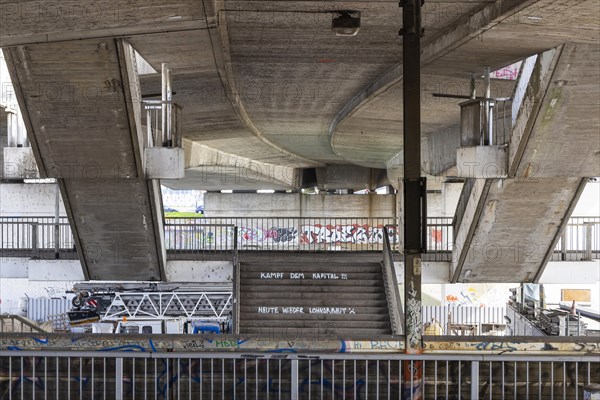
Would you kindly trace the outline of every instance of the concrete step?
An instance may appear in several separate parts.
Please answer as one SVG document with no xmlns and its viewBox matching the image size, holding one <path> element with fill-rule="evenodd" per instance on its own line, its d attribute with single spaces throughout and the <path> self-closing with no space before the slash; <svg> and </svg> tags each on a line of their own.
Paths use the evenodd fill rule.
<svg viewBox="0 0 600 400">
<path fill-rule="evenodd" d="M 293 291 L 285 294 L 285 299 L 300 299 L 321 300 L 332 299 L 332 294 L 326 291 L 314 292 L 309 292 L 305 291 L 299 292 Z M 278 299 L 282 298 L 282 294 L 278 292 L 272 291 L 264 292 L 260 291 L 250 292 L 248 291 L 241 294 L 240 298 L 242 302 L 249 299 Z M 383 290 L 375 292 L 360 293 L 360 298 L 366 301 L 373 300 L 386 300 L 386 296 Z M 351 299 L 356 299 L 357 297 L 356 292 L 353 291 L 349 293 L 336 293 L 335 298 L 340 300 Z"/>
<path fill-rule="evenodd" d="M 324 306 L 331 307 L 362 307 L 383 308 L 387 308 L 387 300 L 363 300 L 362 298 L 346 299 L 343 302 L 339 299 L 333 296 L 328 299 L 290 299 L 286 298 L 264 299 L 249 299 L 241 300 L 240 303 L 242 309 L 246 306 L 271 306 L 288 307 L 303 306 L 320 307 Z"/>
<path fill-rule="evenodd" d="M 249 279 L 254 279 L 269 280 L 280 279 L 275 277 L 291 278 L 292 276 L 299 277 L 303 277 L 304 280 L 328 280 L 333 281 L 337 280 L 341 281 L 360 280 L 376 280 L 381 278 L 381 271 L 377 272 L 351 272 L 349 273 L 345 271 L 339 272 L 307 272 L 300 270 L 298 271 L 294 270 L 289 272 L 285 271 L 274 272 L 266 271 L 251 271 L 253 272 L 242 271 L 241 276 L 242 280 Z"/>
<path fill-rule="evenodd" d="M 384 336 L 390 334 L 390 329 L 368 328 L 349 328 L 347 329 L 339 326 L 334 328 L 330 327 L 319 327 L 315 326 L 304 328 L 303 331 L 309 338 L 315 334 L 315 330 L 318 329 L 325 331 L 317 334 L 322 337 L 353 338 L 371 338 Z M 279 326 L 275 327 L 259 326 L 248 326 L 246 327 L 240 328 L 244 334 L 250 334 L 258 336 L 270 335 L 274 337 L 288 337 L 296 334 L 294 330 L 299 328 L 287 328 Z"/>
<path fill-rule="evenodd" d="M 276 262 L 278 263 L 258 263 L 254 264 L 246 263 L 240 263 L 240 270 L 244 272 L 276 271 L 296 271 L 296 270 L 304 272 L 351 272 L 355 273 L 366 272 L 377 272 L 381 271 L 381 263 L 282 263 Z"/>
<path fill-rule="evenodd" d="M 313 279 L 241 279 L 241 286 L 261 286 L 270 287 L 276 282 L 277 285 L 285 285 L 293 287 L 316 286 L 325 286 L 329 287 L 334 286 L 381 286 L 383 285 L 383 278 L 378 279 L 355 280 L 329 279 L 322 279 L 324 280 Z"/>
<path fill-rule="evenodd" d="M 337 262 L 300 262 L 242 263 L 240 267 L 240 333 L 249 333 L 265 334 L 265 329 L 285 331 L 289 329 L 300 329 L 304 330 L 325 329 L 335 334 L 342 333 L 349 337 L 355 337 L 357 330 L 363 330 L 363 334 L 378 335 L 392 334 L 387 301 L 380 262 L 367 261 L 361 262 L 348 258 Z"/>
<path fill-rule="evenodd" d="M 300 293 L 337 293 L 352 293 L 355 297 L 358 293 L 362 294 L 369 293 L 385 293 L 383 285 L 379 286 L 363 286 L 357 289 L 357 286 L 310 286 L 306 285 L 301 288 L 302 289 Z M 265 293 L 266 291 L 273 292 L 284 292 L 289 293 L 294 291 L 294 287 L 289 285 L 268 285 L 268 287 L 264 285 L 257 285 L 253 286 L 242 283 L 240 287 L 242 297 L 246 293 Z"/>
<path fill-rule="evenodd" d="M 389 322 L 389 316 L 386 314 L 378 314 L 378 310 L 372 310 L 369 312 L 365 312 L 371 309 L 367 307 L 361 310 L 355 309 L 357 314 L 308 314 L 308 307 L 303 307 L 306 313 L 301 315 L 303 321 L 347 321 L 351 318 L 352 321 L 385 322 Z M 241 311 L 245 313 L 244 321 L 278 321 L 299 320 L 299 314 L 287 314 L 283 313 L 273 314 L 256 313 L 256 309 L 242 307 Z"/>
<path fill-rule="evenodd" d="M 343 324 L 329 322 L 329 327 L 335 329 L 380 329 L 382 332 L 390 329 L 390 325 L 389 321 L 344 321 Z M 281 321 L 275 320 L 244 320 L 240 322 L 240 329 L 252 327 L 268 327 L 283 328 Z M 285 320 L 285 327 L 302 328 L 314 328 L 317 324 L 321 324 L 318 326 L 327 326 L 328 322 L 324 321 L 298 320 Z"/>
</svg>

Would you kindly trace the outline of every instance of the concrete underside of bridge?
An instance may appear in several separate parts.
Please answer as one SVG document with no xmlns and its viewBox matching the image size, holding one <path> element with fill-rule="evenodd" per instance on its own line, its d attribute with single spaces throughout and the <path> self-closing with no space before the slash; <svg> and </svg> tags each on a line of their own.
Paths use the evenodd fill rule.
<svg viewBox="0 0 600 400">
<path fill-rule="evenodd" d="M 124 49 L 131 45 L 157 72 L 165 61 L 173 71 L 173 100 L 182 105 L 187 178 L 166 184 L 174 188 L 223 189 L 297 189 L 308 185 L 328 189 L 362 189 L 390 183 L 396 186 L 402 175 L 402 94 L 401 10 L 395 2 L 330 2 L 206 0 L 198 2 L 132 0 L 122 9 L 105 0 L 95 3 L 93 16 L 83 10 L 78 3 L 51 18 L 29 0 L 17 4 L 0 0 L 4 15 L 0 29 L 0 46 L 7 50 L 11 72 L 42 176 L 58 178 L 88 278 L 164 279 L 161 222 L 157 183 L 145 179 L 140 158 L 140 121 L 133 104 L 143 98 L 156 98 L 160 92 L 160 73 L 137 75 L 126 61 Z M 532 177 L 533 164 L 541 181 L 538 192 L 517 184 L 497 182 L 489 192 L 483 220 L 475 221 L 474 231 L 484 234 L 484 241 L 506 243 L 522 225 L 537 226 L 524 236 L 539 244 L 540 254 L 551 248 L 582 178 L 599 174 L 600 138 L 598 134 L 599 7 L 597 1 L 509 0 L 486 2 L 459 1 L 450 3 L 434 0 L 425 4 L 422 61 L 422 114 L 423 172 L 443 176 L 456 172 L 456 148 L 460 145 L 459 98 L 432 96 L 438 94 L 454 96 L 469 95 L 469 73 L 476 73 L 479 94 L 483 85 L 479 75 L 485 65 L 494 70 L 555 47 L 560 49 L 560 58 L 541 99 L 537 97 L 535 119 L 524 121 L 528 128 L 511 149 L 510 178 Z M 535 279 L 534 269 L 502 259 L 503 273 L 494 262 L 473 274 L 482 280 Z M 361 10 L 361 29 L 356 37 L 337 37 L 331 30 L 331 16 L 337 9 Z M 515 80 L 493 80 L 493 97 L 512 97 Z M 137 243 L 124 256 L 111 243 Z M 100 257 L 90 257 L 94 242 L 102 248 Z M 516 209 L 536 208 L 523 219 Z M 82 167 L 94 163 L 94 172 Z M 533 199 L 545 204 L 532 207 Z M 92 180 L 85 173 L 100 174 Z M 502 200 L 493 197 L 502 190 Z"/>
<path fill-rule="evenodd" d="M 258 162 L 302 168 L 340 163 L 382 168 L 401 150 L 402 99 L 401 38 L 398 33 L 401 10 L 396 3 L 353 3 L 361 12 L 361 30 L 356 37 L 336 37 L 330 30 L 331 12 L 342 6 L 322 3 L 210 1 L 197 3 L 165 2 L 149 4 L 133 1 L 120 13 L 99 13 L 91 19 L 74 12 L 66 20 L 37 18 L 36 24 L 26 24 L 37 16 L 25 7 L 12 9 L 9 4 L 4 5 L 8 15 L 12 13 L 21 18 L 7 18 L 0 31 L 1 46 L 30 45 L 34 43 L 116 36 L 123 37 L 158 71 L 162 62 L 167 62 L 173 72 L 175 99 L 186 111 L 184 126 L 186 138 L 216 150 Z M 596 58 L 590 56 L 598 45 L 598 6 L 593 0 L 583 1 L 573 5 L 559 4 L 552 0 L 524 1 L 513 0 L 490 3 L 456 2 L 451 5 L 434 1 L 424 5 L 423 94 L 423 138 L 458 132 L 456 105 L 462 100 L 431 98 L 431 93 L 468 94 L 468 75 L 487 66 L 496 69 L 536 53 L 570 42 L 587 43 L 591 48 L 581 50 L 573 57 L 588 61 L 592 75 Z M 140 77 L 143 96 L 159 94 L 160 73 Z M 497 96 L 510 95 L 513 81 L 494 81 L 493 93 Z M 571 119 L 579 119 L 587 114 L 572 114 Z M 582 150 L 576 147 L 573 156 Z"/>
</svg>

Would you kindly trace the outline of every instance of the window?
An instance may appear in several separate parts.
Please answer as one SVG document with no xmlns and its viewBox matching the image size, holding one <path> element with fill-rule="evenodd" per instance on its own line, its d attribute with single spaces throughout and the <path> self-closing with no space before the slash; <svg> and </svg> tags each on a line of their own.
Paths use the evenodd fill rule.
<svg viewBox="0 0 600 400">
<path fill-rule="evenodd" d="M 153 332 L 152 327 L 150 326 L 143 326 L 142 329 L 142 334 L 152 334 Z"/>
</svg>

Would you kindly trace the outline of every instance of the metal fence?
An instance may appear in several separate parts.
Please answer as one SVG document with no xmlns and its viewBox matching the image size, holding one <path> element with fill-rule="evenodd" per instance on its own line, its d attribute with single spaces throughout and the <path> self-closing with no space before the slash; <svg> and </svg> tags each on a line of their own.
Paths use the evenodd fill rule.
<svg viewBox="0 0 600 400">
<path fill-rule="evenodd" d="M 59 249 L 63 250 L 74 248 L 74 242 L 67 217 L 59 217 L 58 226 L 58 237 L 56 222 L 54 217 L 44 217 L 32 216 L 30 217 L 0 217 L 0 242 L 3 249 L 28 249 L 30 250 L 55 249 L 57 244 Z"/>
<path fill-rule="evenodd" d="M 234 225 L 238 228 L 237 244 L 239 250 L 312 251 L 383 251 L 383 227 L 388 228 L 393 246 L 398 244 L 397 220 L 393 217 L 381 218 L 314 218 L 292 217 L 221 217 L 219 218 L 166 218 L 166 232 L 172 239 L 167 248 L 177 248 L 189 243 L 199 249 L 231 249 L 234 242 Z"/>
<path fill-rule="evenodd" d="M 0 357 L 0 392 L 4 398 L 17 399 L 254 399 L 412 399 L 416 398 L 433 399 L 583 399 L 587 387 L 600 382 L 600 363 L 597 356 L 544 356 L 428 354 L 424 355 L 386 354 L 252 354 L 196 352 L 192 353 L 159 353 L 16 351 L 3 353 Z"/>
<path fill-rule="evenodd" d="M 598 259 L 600 258 L 600 217 L 572 217 L 562 234 L 552 255 L 551 261 L 576 261 Z"/>
<path fill-rule="evenodd" d="M 201 255 L 212 253 L 230 253 L 236 245 L 240 251 L 383 251 L 383 228 L 388 228 L 392 249 L 398 249 L 400 237 L 396 218 L 312 218 L 276 217 L 254 218 L 225 217 L 221 218 L 165 218 L 165 245 L 170 258 L 185 259 L 199 259 Z M 53 256 L 57 242 L 56 224 L 53 217 L 0 217 L 0 248 L 3 256 L 20 255 L 24 250 L 42 258 L 49 254 Z M 600 259 L 600 217 L 572 217 L 569 222 L 553 254 L 552 261 L 574 261 Z M 449 261 L 453 247 L 455 228 L 463 214 L 457 212 L 455 219 L 444 217 L 429 217 L 427 227 L 427 261 Z M 60 217 L 58 228 L 58 247 L 62 258 L 77 258 L 70 226 L 66 217 Z M 463 191 L 468 189 L 468 182 Z"/>
<path fill-rule="evenodd" d="M 28 319 L 21 316 L 15 315 L 4 314 L 0 316 L 0 333 L 35 333 L 46 332 L 46 330 L 32 321 Z"/>
<path fill-rule="evenodd" d="M 506 307 L 488 307 L 455 305 L 450 305 L 446 306 L 422 306 L 422 320 L 424 324 L 438 324 L 441 329 L 441 334 L 449 335 L 453 334 L 453 325 L 460 325 L 472 327 L 472 334 L 479 335 L 489 335 L 490 333 L 498 335 L 506 335 L 510 332 L 507 328 L 505 317 L 506 313 Z"/>
<path fill-rule="evenodd" d="M 165 222 L 165 245 L 169 259 L 188 260 L 195 260 L 200 259 L 202 255 L 218 253 L 224 254 L 233 250 L 236 242 L 236 234 L 237 230 L 235 225 L 227 224 L 215 223 L 208 219 L 184 218 L 168 218 Z"/>
</svg>

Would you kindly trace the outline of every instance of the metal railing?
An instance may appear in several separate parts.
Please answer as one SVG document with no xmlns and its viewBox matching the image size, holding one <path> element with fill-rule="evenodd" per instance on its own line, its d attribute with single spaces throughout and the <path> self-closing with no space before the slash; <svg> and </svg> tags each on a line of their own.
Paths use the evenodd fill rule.
<svg viewBox="0 0 600 400">
<path fill-rule="evenodd" d="M 310 218 L 276 217 L 255 218 L 231 217 L 227 218 L 165 218 L 165 245 L 170 259 L 197 260 L 208 254 L 222 253 L 228 261 L 235 246 L 238 251 L 381 251 L 384 247 L 384 228 L 388 229 L 391 249 L 396 251 L 400 242 L 395 218 Z M 33 217 L 0 217 L 0 250 L 3 256 L 35 255 L 41 258 L 54 256 L 56 245 L 56 227 L 54 217 Z M 573 217 L 569 221 L 553 253 L 551 261 L 580 261 L 600 258 L 600 217 Z M 468 196 L 463 195 L 472 189 L 471 179 L 466 181 L 454 219 L 443 217 L 429 217 L 427 227 L 427 261 L 449 261 L 457 229 L 460 225 Z M 59 222 L 59 232 L 58 241 L 61 258 L 77 258 L 73 237 L 66 217 L 60 217 Z"/>
<path fill-rule="evenodd" d="M 57 225 L 55 217 L 41 217 L 33 216 L 31 217 L 0 217 L 0 248 L 3 256 L 19 256 L 25 250 L 28 256 L 31 256 L 43 258 L 47 255 L 55 256 L 59 252 L 62 258 L 76 259 L 77 255 L 75 249 L 75 244 L 67 217 L 60 217 Z"/>
<path fill-rule="evenodd" d="M 382 274 L 384 282 L 386 295 L 392 329 L 392 333 L 395 335 L 401 335 L 403 332 L 403 315 L 402 298 L 399 292 L 399 285 L 394 264 L 394 259 L 387 230 L 384 227 L 384 246 L 383 253 Z"/>
<path fill-rule="evenodd" d="M 507 307 L 486 307 L 462 305 L 448 305 L 444 306 L 422 306 L 422 320 L 425 325 L 439 325 L 441 332 L 428 333 L 426 328 L 426 334 L 432 334 L 453 335 L 451 324 L 468 325 L 473 327 L 473 334 L 478 335 L 509 335 L 511 332 L 505 319 L 507 312 Z"/>
<path fill-rule="evenodd" d="M 481 145 L 503 145 L 508 143 L 512 126 L 512 103 L 511 99 L 485 99 L 480 101 L 480 121 L 486 121 L 482 126 Z M 488 117 L 482 116 L 488 109 Z M 486 128 L 485 124 L 488 124 Z"/>
<path fill-rule="evenodd" d="M 145 100 L 142 102 L 145 113 L 145 119 L 143 123 L 146 128 L 145 147 L 160 147 L 173 148 L 182 147 L 181 122 L 181 107 L 177 104 L 171 101 L 151 100 Z"/>
<path fill-rule="evenodd" d="M 453 219 L 449 217 L 429 217 L 427 220 L 427 253 L 423 255 L 427 261 L 450 261 L 453 248 L 454 230 Z"/>
<path fill-rule="evenodd" d="M 466 147 L 477 145 L 483 146 L 490 145 L 504 145 L 508 143 L 512 126 L 512 100 L 509 98 L 496 99 L 492 98 L 477 98 L 461 103 L 461 119 L 464 119 L 461 123 L 464 129 L 461 139 L 461 146 Z"/>
<path fill-rule="evenodd" d="M 6 314 L 0 314 L 0 333 L 44 333 L 49 332 L 34 322 L 28 319 L 18 315 Z"/>
<path fill-rule="evenodd" d="M 591 386 L 600 382 L 600 363 L 597 356 L 502 355 L 434 354 L 411 355 L 401 354 L 249 354 L 198 352 L 180 353 L 13 351 L 0 355 L 0 393 L 11 399 L 98 399 L 239 399 L 416 399 L 583 399 L 586 391 L 591 392 Z M 414 375 L 419 361 L 422 366 L 419 377 Z"/>
<path fill-rule="evenodd" d="M 572 217 L 560 237 L 556 247 L 551 257 L 551 261 L 587 261 L 595 259 L 600 259 L 600 217 Z"/>
<path fill-rule="evenodd" d="M 233 225 L 238 227 L 237 244 L 239 251 L 366 251 L 382 251 L 384 236 L 383 228 L 388 228 L 392 246 L 398 246 L 397 220 L 393 217 L 381 218 L 316 218 L 292 217 L 216 217 L 214 218 L 167 218 L 165 224 L 167 233 L 175 225 L 177 234 L 173 237 L 180 242 L 173 244 L 177 248 L 182 243 L 192 243 L 200 249 L 231 249 L 233 245 Z M 229 228 L 210 230 L 212 226 L 225 226 Z M 170 242 L 168 246 L 173 246 Z"/>
<path fill-rule="evenodd" d="M 224 254 L 233 251 L 237 244 L 234 237 L 236 229 L 235 225 L 202 218 L 167 218 L 164 223 L 165 237 L 165 245 L 168 252 L 168 257 L 172 259 L 185 260 L 197 260 L 203 255 L 209 253 L 220 253 Z"/>
<path fill-rule="evenodd" d="M 233 263 L 233 303 L 232 310 L 233 308 L 232 323 L 232 330 L 234 334 L 239 334 L 240 310 L 240 299 L 241 287 L 240 283 L 241 277 L 240 263 L 237 245 L 237 226 L 234 231 L 234 238 Z"/>
</svg>

